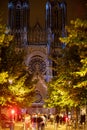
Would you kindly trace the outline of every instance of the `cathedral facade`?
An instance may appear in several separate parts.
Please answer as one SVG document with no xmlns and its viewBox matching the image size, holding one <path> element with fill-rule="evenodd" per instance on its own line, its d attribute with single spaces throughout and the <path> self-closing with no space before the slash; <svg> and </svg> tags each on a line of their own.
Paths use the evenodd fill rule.
<svg viewBox="0 0 87 130">
<path fill-rule="evenodd" d="M 27 70 L 30 73 L 35 75 L 35 77 L 39 79 L 38 83 L 36 85 L 37 100 L 36 101 L 33 105 L 33 106 L 41 106 L 41 108 L 44 104 L 44 100 L 42 100 L 46 97 L 47 93 L 47 87 L 44 82 L 48 82 L 55 76 L 55 72 L 51 69 L 54 67 L 54 63 L 53 62 L 49 57 L 53 56 L 57 56 L 60 55 L 60 48 L 63 48 L 65 44 L 61 43 L 60 44 L 59 38 L 60 36 L 64 37 L 66 35 L 65 31 L 66 19 L 66 3 L 62 0 L 61 1 L 55 0 L 47 0 L 46 4 L 45 5 L 45 28 L 43 28 L 37 20 L 36 24 L 32 27 L 30 27 L 30 21 L 29 23 L 31 7 L 30 6 L 29 0 L 9 0 L 8 5 L 8 27 L 10 34 L 14 35 L 16 44 L 19 48 L 25 48 L 25 49 L 27 53 L 25 57 L 24 62 L 26 66 Z M 40 109 L 39 107 L 37 108 Z"/>
</svg>

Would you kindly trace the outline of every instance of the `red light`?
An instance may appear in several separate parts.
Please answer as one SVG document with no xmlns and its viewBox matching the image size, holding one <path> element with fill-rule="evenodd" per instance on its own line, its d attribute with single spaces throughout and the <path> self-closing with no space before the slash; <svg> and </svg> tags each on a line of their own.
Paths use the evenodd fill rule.
<svg viewBox="0 0 87 130">
<path fill-rule="evenodd" d="M 68 117 L 66 117 L 66 121 L 68 121 Z"/>
<path fill-rule="evenodd" d="M 14 114 L 15 112 L 15 110 L 13 108 L 11 111 L 11 114 Z"/>
</svg>

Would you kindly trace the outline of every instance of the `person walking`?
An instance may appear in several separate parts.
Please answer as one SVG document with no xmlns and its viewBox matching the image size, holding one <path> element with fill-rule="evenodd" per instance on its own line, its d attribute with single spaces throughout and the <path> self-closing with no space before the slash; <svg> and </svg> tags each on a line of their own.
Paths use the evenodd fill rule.
<svg viewBox="0 0 87 130">
<path fill-rule="evenodd" d="M 41 130 L 42 126 L 43 118 L 42 119 L 41 114 L 38 114 L 37 119 L 37 130 Z"/>
<path fill-rule="evenodd" d="M 31 118 L 31 129 L 33 130 L 37 130 L 37 115 L 38 114 L 34 113 Z"/>
<path fill-rule="evenodd" d="M 41 125 L 41 130 L 45 130 L 46 120 L 46 118 L 42 113 L 41 118 L 42 118 L 42 122 L 40 123 Z"/>
<path fill-rule="evenodd" d="M 25 117 L 24 126 L 24 130 L 30 130 L 31 122 L 31 116 L 28 114 L 26 114 Z"/>
<path fill-rule="evenodd" d="M 55 117 L 55 129 L 57 130 L 59 125 L 59 121 L 60 119 L 58 114 L 56 114 Z"/>
</svg>

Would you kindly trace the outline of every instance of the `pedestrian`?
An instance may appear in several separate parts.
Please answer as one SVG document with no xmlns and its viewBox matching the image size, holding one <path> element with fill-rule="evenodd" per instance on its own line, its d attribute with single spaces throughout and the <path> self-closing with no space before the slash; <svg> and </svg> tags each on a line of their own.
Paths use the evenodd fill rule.
<svg viewBox="0 0 87 130">
<path fill-rule="evenodd" d="M 37 130 L 37 115 L 38 114 L 34 113 L 31 118 L 31 129 L 33 130 Z"/>
<path fill-rule="evenodd" d="M 52 125 L 54 121 L 54 115 L 52 113 L 50 116 L 50 121 Z"/>
<path fill-rule="evenodd" d="M 80 118 L 80 120 L 81 126 L 84 122 L 85 124 L 85 114 L 82 114 Z"/>
<path fill-rule="evenodd" d="M 41 124 L 41 130 L 45 130 L 46 121 L 46 117 L 42 114 L 41 116 L 42 120 L 40 124 Z"/>
<path fill-rule="evenodd" d="M 61 126 L 63 123 L 63 115 L 61 113 L 59 116 L 59 122 Z"/>
<path fill-rule="evenodd" d="M 47 126 L 48 118 L 47 114 L 43 114 L 45 118 L 45 126 Z"/>
<path fill-rule="evenodd" d="M 58 114 L 56 114 L 55 117 L 55 125 L 56 129 L 57 129 L 59 125 L 59 121 L 60 119 Z"/>
<path fill-rule="evenodd" d="M 37 130 L 41 130 L 42 126 L 43 118 L 42 119 L 41 114 L 38 114 L 37 119 Z"/>
<path fill-rule="evenodd" d="M 28 114 L 26 114 L 25 117 L 24 126 L 24 130 L 30 130 L 31 126 L 31 116 Z"/>
</svg>

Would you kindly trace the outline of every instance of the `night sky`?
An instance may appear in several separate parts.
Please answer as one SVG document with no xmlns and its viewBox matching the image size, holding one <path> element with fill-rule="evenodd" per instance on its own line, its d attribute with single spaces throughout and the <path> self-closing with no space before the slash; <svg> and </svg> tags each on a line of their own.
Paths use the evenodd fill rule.
<svg viewBox="0 0 87 130">
<path fill-rule="evenodd" d="M 67 4 L 67 24 L 71 23 L 70 22 L 70 20 L 75 20 L 77 18 L 82 18 L 87 19 L 87 0 L 66 0 Z M 41 25 L 42 26 L 46 25 L 45 24 L 45 4 L 47 0 L 30 0 L 30 25 L 33 27 L 38 20 Z M 7 23 L 8 15 L 8 0 L 0 0 L 0 17 L 2 16 L 3 23 L 7 24 L 5 23 Z"/>
</svg>

